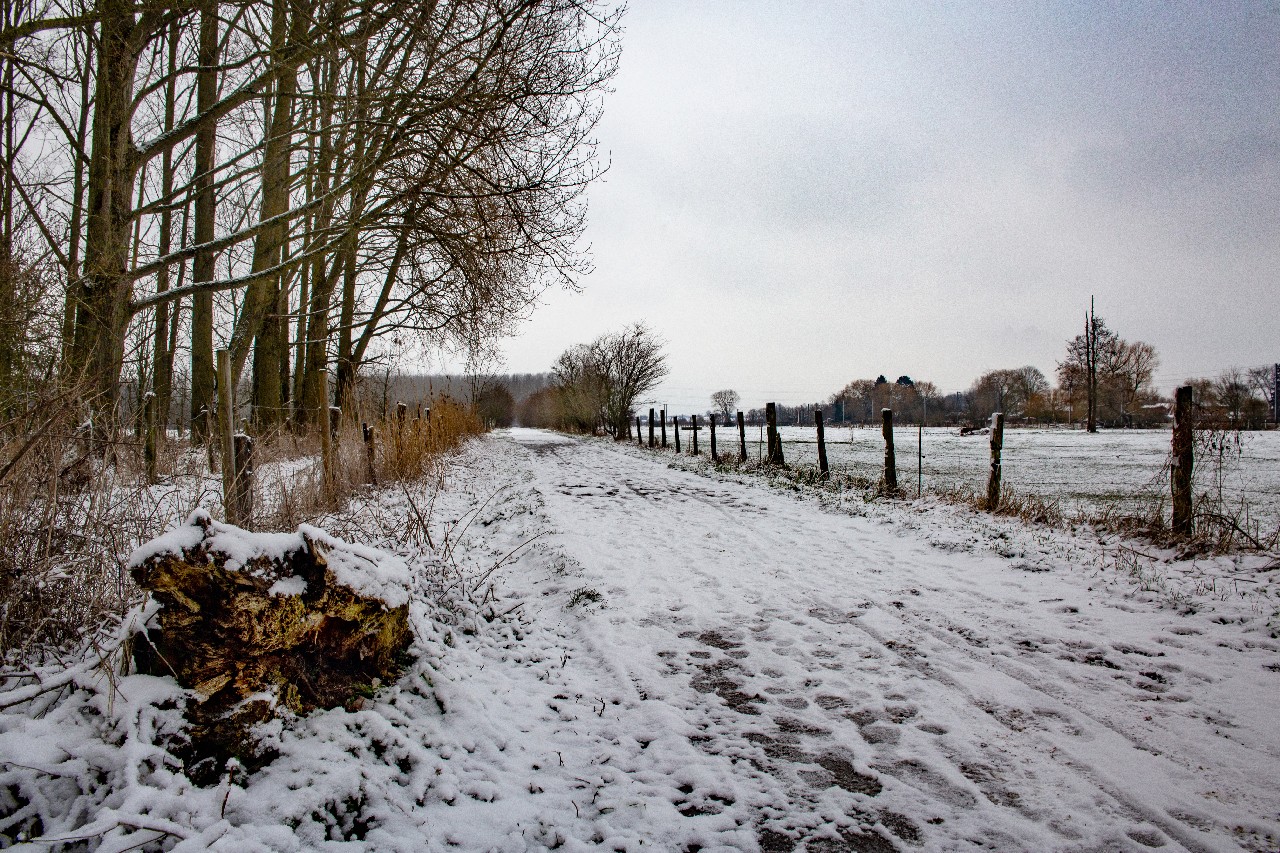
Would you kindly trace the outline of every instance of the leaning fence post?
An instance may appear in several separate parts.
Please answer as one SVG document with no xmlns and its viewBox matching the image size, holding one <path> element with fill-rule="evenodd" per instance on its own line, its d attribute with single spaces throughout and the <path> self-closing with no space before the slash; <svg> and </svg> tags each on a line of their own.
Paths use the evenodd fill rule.
<svg viewBox="0 0 1280 853">
<path fill-rule="evenodd" d="M 718 459 L 716 437 L 716 415 L 711 413 L 709 422 L 710 430 L 710 450 L 713 463 L 718 463 Z"/>
<path fill-rule="evenodd" d="M 368 482 L 376 487 L 377 481 L 375 464 L 376 456 L 375 451 L 374 432 L 368 423 L 362 423 L 362 427 L 363 439 L 365 447 L 366 467 L 366 477 Z"/>
<path fill-rule="evenodd" d="M 884 478 L 886 490 L 891 493 L 897 492 L 898 487 L 896 469 L 896 458 L 893 433 L 893 410 L 885 407 L 882 411 L 882 432 L 885 442 L 884 471 Z"/>
<path fill-rule="evenodd" d="M 253 523 L 255 483 L 254 439 L 245 433 L 239 433 L 234 436 L 234 466 L 235 472 L 233 494 L 230 504 L 234 520 L 229 519 L 229 523 L 248 529 Z"/>
<path fill-rule="evenodd" d="M 691 430 L 692 439 L 691 446 L 691 453 L 695 456 L 699 454 L 698 447 L 698 417 L 695 413 L 691 418 L 692 429 Z"/>
<path fill-rule="evenodd" d="M 655 428 L 654 424 L 655 416 L 655 409 L 651 407 L 649 410 L 648 423 L 648 447 L 652 450 L 655 446 L 655 436 L 654 432 Z"/>
<path fill-rule="evenodd" d="M 640 448 L 644 446 L 643 434 L 641 430 L 641 417 L 637 414 L 635 418 L 637 443 Z"/>
<path fill-rule="evenodd" d="M 770 464 L 785 465 L 780 436 L 777 427 L 776 404 L 770 401 L 766 406 L 766 422 L 768 434 L 768 451 L 767 460 Z"/>
<path fill-rule="evenodd" d="M 674 433 L 674 448 L 677 454 L 681 452 L 680 429 L 679 420 L 678 416 L 673 416 L 671 420 Z"/>
<path fill-rule="evenodd" d="M 147 392 L 143 399 L 144 449 L 144 463 L 146 482 L 151 485 L 158 483 L 158 433 L 157 420 L 158 398 L 154 392 Z"/>
<path fill-rule="evenodd" d="M 814 416 L 817 436 L 819 469 L 821 474 L 825 479 L 829 472 L 828 460 L 826 451 L 823 412 L 820 410 L 814 410 Z"/>
<path fill-rule="evenodd" d="M 235 471 L 234 442 L 234 411 L 235 405 L 230 356 L 229 350 L 221 349 L 216 353 L 217 375 L 217 393 L 219 446 L 221 450 L 224 516 L 230 524 L 235 513 L 234 505 Z"/>
<path fill-rule="evenodd" d="M 1001 460 L 1003 439 L 1004 413 L 994 413 L 991 418 L 990 431 L 990 447 L 991 457 L 987 496 L 987 509 L 992 512 L 999 508 L 1002 471 L 1002 464 Z"/>
<path fill-rule="evenodd" d="M 740 462 L 746 463 L 747 459 L 747 453 L 745 437 L 745 422 L 743 412 L 737 411 L 736 417 L 739 434 L 740 454 Z"/>
<path fill-rule="evenodd" d="M 1182 386 L 1175 390 L 1175 417 L 1172 440 L 1171 483 L 1173 511 L 1172 532 L 1178 535 L 1191 535 L 1193 531 L 1192 492 L 1192 479 L 1194 460 L 1194 431 L 1193 390 L 1191 386 Z"/>
</svg>

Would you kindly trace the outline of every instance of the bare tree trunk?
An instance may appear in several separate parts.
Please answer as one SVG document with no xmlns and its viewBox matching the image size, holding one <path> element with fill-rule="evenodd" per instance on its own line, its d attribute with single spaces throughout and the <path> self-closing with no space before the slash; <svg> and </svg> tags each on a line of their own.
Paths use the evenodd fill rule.
<svg viewBox="0 0 1280 853">
<path fill-rule="evenodd" d="M 291 378 L 290 403 L 291 420 L 295 430 L 309 420 L 302 407 L 303 397 L 303 381 L 305 374 L 305 352 L 310 294 L 311 264 L 303 264 L 300 272 L 299 283 L 298 310 L 295 336 L 292 344 L 293 356 L 293 370 Z M 311 237 L 314 217 L 308 214 L 303 221 L 303 231 L 300 242 L 304 246 Z M 311 181 L 308 179 L 308 197 L 306 201 L 311 202 Z"/>
<path fill-rule="evenodd" d="M 304 354 L 299 370 L 302 374 L 302 389 L 298 407 L 301 423 L 308 423 L 317 412 L 322 413 L 328 408 L 327 372 L 328 368 L 328 320 L 331 300 L 336 278 L 336 260 L 333 265 L 334 272 L 326 271 L 325 256 L 317 255 L 310 265 L 310 292 L 305 311 L 305 325 L 300 319 L 299 336 L 303 342 Z M 327 59 L 316 65 L 320 69 L 321 89 L 316 117 L 319 137 L 318 151 L 311 169 L 312 197 L 324 197 L 331 187 L 334 152 L 332 123 L 337 74 L 332 60 Z M 333 215 L 333 201 L 329 200 L 321 205 L 311 221 L 313 235 L 324 235 L 328 231 Z"/>
<path fill-rule="evenodd" d="M 0 321 L 3 325 L 0 329 L 0 405 L 8 406 L 11 400 L 10 393 L 14 388 L 14 380 L 21 370 L 21 332 L 18 327 L 16 275 L 13 266 L 13 227 L 12 210 L 14 152 L 14 126 L 13 61 L 10 56 L 1 57 L 3 94 L 0 104 L 3 149 L 0 153 L 7 167 L 0 174 L 0 205 L 4 206 L 0 220 Z M 15 8 L 13 0 L 4 0 L 2 13 L 3 25 L 6 30 L 12 27 L 21 11 Z"/>
<path fill-rule="evenodd" d="M 355 241 L 353 236 L 347 240 L 342 256 L 343 264 L 343 285 L 338 334 L 337 373 L 336 378 L 336 405 L 349 411 L 354 396 L 355 374 L 356 366 L 353 357 L 353 331 L 355 302 L 356 268 Z"/>
<path fill-rule="evenodd" d="M 238 377 L 247 356 L 251 338 L 254 351 L 252 396 L 254 418 L 260 429 L 275 428 L 282 422 L 284 398 L 280 366 L 288 343 L 278 312 L 282 292 L 288 288 L 284 275 L 276 274 L 269 278 L 256 280 L 249 285 L 231 344 L 234 376 Z M 290 159 L 293 143 L 293 104 L 297 86 L 297 73 L 291 73 L 278 78 L 267 121 L 268 132 L 263 155 L 261 200 L 259 222 L 265 222 L 285 214 L 289 209 Z M 283 220 L 262 229 L 256 237 L 251 273 L 260 273 L 278 266 L 282 260 L 282 251 L 287 241 L 288 224 Z M 289 40 L 289 0 L 274 0 L 272 31 L 272 54 L 278 54 Z"/>
<path fill-rule="evenodd" d="M 1097 344 L 1096 323 L 1092 299 L 1086 330 L 1087 403 L 1087 431 L 1091 433 L 1097 433 Z"/>
<path fill-rule="evenodd" d="M 209 441 L 213 438 L 209 433 L 215 390 L 215 373 L 213 339 L 213 298 L 211 292 L 204 291 L 193 294 L 191 340 L 190 413 L 193 438 Z M 193 242 L 197 246 L 206 246 L 214 240 L 216 229 L 216 200 L 213 174 L 216 149 L 216 123 L 210 122 L 197 131 L 195 145 L 195 216 Z M 217 100 L 217 73 L 219 26 L 217 0 L 204 0 L 200 12 L 197 88 L 197 112 L 202 115 L 212 109 Z M 211 248 L 197 250 L 193 260 L 193 280 L 196 284 L 214 281 L 216 255 Z"/>
<path fill-rule="evenodd" d="M 337 363 L 337 405 L 347 411 L 353 411 L 355 378 L 358 364 L 355 358 L 354 341 L 354 317 L 357 257 L 359 230 L 356 224 L 362 215 L 369 185 L 364 181 L 352 194 L 350 221 L 354 227 L 349 231 L 344 246 L 344 266 Z M 362 49 L 353 53 L 356 114 L 354 141 L 353 173 L 364 158 L 366 149 L 366 55 Z"/>
<path fill-rule="evenodd" d="M 172 388 L 172 353 L 170 345 L 169 303 L 162 302 L 156 306 L 152 365 L 152 389 L 155 394 L 154 411 L 158 417 L 159 427 L 156 440 L 162 444 L 165 439 Z M 172 235 L 172 215 L 168 202 L 173 190 L 174 174 L 171 150 L 166 150 L 162 156 L 162 198 L 166 200 L 166 206 L 161 215 L 158 251 L 161 256 L 167 255 L 171 249 Z M 177 53 L 179 36 L 178 25 L 176 21 L 170 24 L 168 36 L 168 80 L 165 91 L 165 131 L 171 130 L 175 122 Z M 157 292 L 168 291 L 170 271 L 166 265 L 157 274 Z"/>
<path fill-rule="evenodd" d="M 104 0 L 97 4 L 99 23 L 92 144 L 88 168 L 88 215 L 86 224 L 84 274 L 76 284 L 76 317 L 67 379 L 85 381 L 97 428 L 103 429 L 116 420 L 131 286 L 127 268 L 130 232 L 133 216 L 133 190 L 137 166 L 131 126 L 139 34 L 133 4 L 127 0 Z"/>
<path fill-rule="evenodd" d="M 62 334 L 63 364 L 64 370 L 69 362 L 75 327 L 77 282 L 80 272 L 80 252 L 82 244 L 84 201 L 86 190 L 84 163 L 88 137 L 91 106 L 90 85 L 91 75 L 89 71 L 94 61 L 94 40 L 88 31 L 85 35 L 85 51 L 81 73 L 80 107 L 77 128 L 76 149 L 73 153 L 72 201 L 70 213 L 67 280 Z"/>
</svg>

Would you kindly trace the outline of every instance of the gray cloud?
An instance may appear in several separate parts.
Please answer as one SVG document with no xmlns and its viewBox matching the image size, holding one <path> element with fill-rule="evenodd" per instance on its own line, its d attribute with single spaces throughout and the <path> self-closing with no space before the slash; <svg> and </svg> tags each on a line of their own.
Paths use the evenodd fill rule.
<svg viewBox="0 0 1280 853">
<path fill-rule="evenodd" d="M 686 2 L 644 1 L 630 10 L 621 72 L 599 133 L 613 170 L 591 193 L 590 237 L 598 269 L 580 295 L 554 294 L 507 353 L 512 370 L 542 369 L 568 344 L 643 317 L 671 341 L 674 371 L 668 394 L 686 396 L 692 408 L 715 387 L 730 385 L 789 401 L 821 398 L 855 376 L 906 373 L 960 388 L 983 370 L 1032 362 L 1049 372 L 1092 294 L 1112 326 L 1161 350 L 1164 385 L 1196 373 L 1279 358 L 1271 325 L 1280 308 L 1280 109 L 1280 15 L 1261 3 L 901 4 Z"/>
</svg>

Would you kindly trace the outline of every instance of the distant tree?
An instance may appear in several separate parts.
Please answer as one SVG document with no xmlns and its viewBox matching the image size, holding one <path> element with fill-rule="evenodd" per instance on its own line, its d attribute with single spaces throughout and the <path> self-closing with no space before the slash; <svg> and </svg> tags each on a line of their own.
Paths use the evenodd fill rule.
<svg viewBox="0 0 1280 853">
<path fill-rule="evenodd" d="M 1092 432 L 1099 423 L 1115 426 L 1132 426 L 1143 407 L 1158 400 L 1151 385 L 1159 359 L 1154 347 L 1141 341 L 1131 343 L 1124 340 L 1106 325 L 1105 321 L 1091 311 L 1086 317 L 1085 331 L 1067 343 L 1067 353 L 1057 370 L 1059 386 L 1073 421 L 1079 408 L 1083 407 L 1087 426 Z"/>
<path fill-rule="evenodd" d="M 1021 408 L 1025 408 L 1037 395 L 1042 395 L 1048 392 L 1051 386 L 1044 374 L 1036 367 L 1028 365 L 1011 371 L 1011 386 Z"/>
<path fill-rule="evenodd" d="M 876 384 L 873 380 L 865 379 L 851 381 L 833 397 L 833 404 L 840 400 L 839 407 L 842 411 L 845 421 L 865 424 L 870 422 L 873 414 Z"/>
<path fill-rule="evenodd" d="M 930 422 L 938 423 L 942 421 L 944 413 L 942 394 L 934 383 L 927 381 L 920 381 L 912 383 L 920 406 L 920 421 L 926 425 Z"/>
<path fill-rule="evenodd" d="M 620 440 L 629 436 L 636 401 L 655 388 L 669 372 L 661 341 L 642 323 L 635 323 L 620 332 L 605 334 L 589 344 L 579 344 L 562 353 L 553 367 L 557 380 L 562 424 L 566 428 L 593 433 L 600 429 Z"/>
<path fill-rule="evenodd" d="M 867 424 L 880 423 L 881 409 L 888 408 L 893 410 L 900 423 L 918 423 L 927 408 L 930 422 L 941 422 L 944 418 L 943 398 L 934 383 L 913 380 L 908 376 L 900 376 L 896 382 L 890 382 L 882 375 L 875 379 L 859 379 L 851 382 L 830 397 L 826 405 L 830 407 L 833 421 Z M 812 424 L 812 411 L 800 415 L 799 423 Z M 809 408 L 823 408 L 821 403 Z"/>
<path fill-rule="evenodd" d="M 556 416 L 557 426 L 574 431 L 594 434 L 601 427 L 606 393 L 606 379 L 596 351 L 589 345 L 578 344 L 563 352 L 553 365 L 552 371 L 556 377 L 557 409 Z"/>
<path fill-rule="evenodd" d="M 1015 370 L 998 370 L 988 371 L 975 380 L 970 389 L 972 411 L 971 420 L 976 423 L 982 421 L 994 412 L 1004 412 L 1007 417 L 1016 415 L 1014 408 L 1014 382 Z"/>
<path fill-rule="evenodd" d="M 1067 356 L 1058 366 L 1060 386 L 1083 395 L 1086 413 L 1087 430 L 1095 433 L 1097 424 L 1098 384 L 1098 365 L 1105 352 L 1114 348 L 1119 339 L 1106 325 L 1104 320 L 1096 316 L 1091 308 L 1085 319 L 1085 331 L 1067 343 Z"/>
<path fill-rule="evenodd" d="M 1266 399 L 1256 392 L 1248 371 L 1233 367 L 1223 371 L 1218 377 L 1189 379 L 1184 383 L 1193 387 L 1193 396 L 1197 409 L 1197 425 L 1203 427 L 1233 430 L 1265 428 L 1269 412 Z"/>
<path fill-rule="evenodd" d="M 1119 407 L 1121 420 L 1124 426 L 1134 426 L 1138 411 L 1145 403 L 1152 402 L 1151 382 L 1160 360 L 1153 346 L 1140 341 L 1131 343 L 1121 341 L 1115 352 L 1116 358 L 1106 366 L 1104 381 L 1106 388 Z"/>
<path fill-rule="evenodd" d="M 637 322 L 619 332 L 602 336 L 591 345 L 605 377 L 605 395 L 603 411 L 603 423 L 606 431 L 620 441 L 629 436 L 636 401 L 659 385 L 669 372 L 666 356 L 662 350 L 663 343 L 645 324 Z"/>
<path fill-rule="evenodd" d="M 712 411 L 723 415 L 727 424 L 731 415 L 737 408 L 741 396 L 735 390 L 726 389 L 715 392 L 711 395 Z"/>
<path fill-rule="evenodd" d="M 1253 396 L 1252 391 L 1247 381 L 1247 375 L 1239 368 L 1233 367 L 1224 371 L 1213 383 L 1214 398 L 1226 420 L 1227 426 L 1237 428 L 1245 425 L 1245 416 Z"/>
<path fill-rule="evenodd" d="M 1249 368 L 1247 372 L 1248 380 L 1261 399 L 1274 411 L 1275 401 L 1275 378 L 1273 365 L 1264 365 L 1259 367 Z"/>
<path fill-rule="evenodd" d="M 560 418 L 558 389 L 554 387 L 546 387 L 533 392 L 521 400 L 516 410 L 516 418 L 521 426 L 535 428 L 555 428 L 561 426 Z"/>
<path fill-rule="evenodd" d="M 481 385 L 474 399 L 474 406 L 477 416 L 485 423 L 504 428 L 512 425 L 515 411 L 515 400 L 510 391 L 498 381 L 489 379 Z"/>
</svg>

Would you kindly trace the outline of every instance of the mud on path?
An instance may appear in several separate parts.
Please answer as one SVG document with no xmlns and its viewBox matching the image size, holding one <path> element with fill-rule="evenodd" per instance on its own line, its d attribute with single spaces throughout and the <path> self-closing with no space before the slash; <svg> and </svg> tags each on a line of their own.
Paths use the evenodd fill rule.
<svg viewBox="0 0 1280 853">
<path fill-rule="evenodd" d="M 756 483 L 718 479 L 669 467 L 661 455 L 533 431 L 515 430 L 492 440 L 514 485 L 492 503 L 486 525 L 532 544 L 508 570 L 528 583 L 530 635 L 553 628 L 569 663 L 544 684 L 560 727 L 550 737 L 587 740 L 616 775 L 600 781 L 556 840 L 634 849 L 809 851 L 972 850 L 1272 850 L 1280 844 L 1280 741 L 1271 715 L 1280 691 L 1276 644 L 1258 618 L 1181 614 L 1106 583 L 1078 540 L 949 511 L 886 507 L 836 512 Z M 539 685 L 523 693 L 531 708 L 539 704 Z"/>
</svg>

